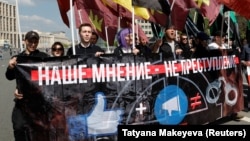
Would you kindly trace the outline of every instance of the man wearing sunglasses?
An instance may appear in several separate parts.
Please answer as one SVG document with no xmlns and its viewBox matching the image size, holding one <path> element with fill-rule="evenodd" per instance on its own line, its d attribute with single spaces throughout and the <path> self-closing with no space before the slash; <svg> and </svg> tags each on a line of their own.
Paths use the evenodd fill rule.
<svg viewBox="0 0 250 141">
<path fill-rule="evenodd" d="M 183 51 L 182 56 L 186 59 L 190 58 L 192 53 L 190 49 L 191 49 L 189 45 L 189 39 L 186 33 L 182 33 L 180 37 L 180 44 L 179 42 L 180 47 Z"/>
<path fill-rule="evenodd" d="M 15 97 L 14 102 L 15 100 L 15 105 L 12 112 L 12 121 L 14 132 L 15 141 L 26 141 L 30 140 L 28 135 L 29 131 L 28 129 L 29 121 L 25 116 L 25 114 L 23 110 L 23 106 L 25 105 L 25 99 L 23 96 L 22 92 L 19 92 L 17 88 L 15 91 Z M 30 56 L 42 58 L 47 57 L 49 57 L 49 55 L 45 53 L 40 51 L 37 49 L 39 42 L 39 36 L 37 32 L 33 31 L 30 31 L 26 33 L 24 42 L 25 42 L 26 47 L 24 51 L 17 55 L 13 56 L 10 60 L 5 74 L 7 79 L 9 80 L 13 80 L 16 79 L 15 68 L 16 70 L 16 64 L 18 63 L 19 57 L 20 56 Z"/>
</svg>

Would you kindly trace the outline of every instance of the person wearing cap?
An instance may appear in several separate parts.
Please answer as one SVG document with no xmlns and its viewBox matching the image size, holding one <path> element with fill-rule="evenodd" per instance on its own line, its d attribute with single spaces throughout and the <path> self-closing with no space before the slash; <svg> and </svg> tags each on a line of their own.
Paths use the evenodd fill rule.
<svg viewBox="0 0 250 141">
<path fill-rule="evenodd" d="M 8 80 L 12 80 L 16 79 L 15 71 L 16 67 L 15 67 L 18 62 L 19 56 L 25 56 L 44 57 L 49 57 L 49 55 L 45 53 L 38 50 L 37 47 L 39 43 L 39 36 L 37 32 L 33 31 L 30 31 L 26 33 L 24 41 L 26 46 L 25 50 L 19 54 L 12 57 L 11 58 L 9 61 L 9 62 L 5 75 Z M 17 91 L 19 90 L 17 88 L 14 93 L 15 99 L 14 98 L 15 104 L 15 105 L 12 112 L 12 121 L 14 132 L 14 137 L 16 141 L 28 141 L 29 139 L 29 137 L 27 133 L 29 132 L 27 126 L 28 128 L 29 120 L 27 120 L 23 111 L 22 108 L 25 102 L 23 99 L 23 94 L 21 94 Z"/>
<path fill-rule="evenodd" d="M 208 35 L 204 32 L 199 32 L 196 37 L 196 45 L 195 50 L 192 56 L 192 57 L 197 58 L 207 57 L 209 56 L 208 43 L 208 42 L 210 39 L 209 35 Z"/>
<path fill-rule="evenodd" d="M 214 41 L 208 45 L 208 49 L 210 50 L 221 49 L 226 49 L 226 48 L 224 44 L 225 40 L 225 36 L 226 34 L 225 33 L 221 31 L 217 31 L 214 35 L 214 40 L 213 38 Z"/>
<path fill-rule="evenodd" d="M 27 56 L 42 57 L 49 57 L 49 55 L 45 53 L 40 51 L 37 49 L 39 41 L 39 36 L 37 32 L 33 31 L 30 31 L 26 33 L 24 42 L 25 42 L 26 47 L 24 51 L 19 54 L 12 57 L 11 58 L 10 60 L 5 74 L 7 79 L 10 80 L 16 79 L 15 78 L 15 66 L 17 63 L 18 56 Z"/>
<path fill-rule="evenodd" d="M 15 78 L 15 65 L 17 64 L 18 56 L 27 56 L 42 57 L 49 57 L 49 55 L 45 53 L 40 51 L 37 49 L 39 41 L 39 36 L 37 32 L 33 31 L 30 31 L 26 33 L 24 43 L 25 41 L 26 49 L 24 51 L 19 54 L 12 57 L 11 58 L 10 60 L 5 74 L 7 79 L 10 80 L 16 79 Z"/>
</svg>

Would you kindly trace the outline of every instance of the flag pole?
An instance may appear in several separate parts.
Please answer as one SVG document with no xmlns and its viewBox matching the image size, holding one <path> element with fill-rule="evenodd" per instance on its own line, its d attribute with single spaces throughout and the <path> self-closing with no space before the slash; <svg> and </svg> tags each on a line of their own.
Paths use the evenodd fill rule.
<svg viewBox="0 0 250 141">
<path fill-rule="evenodd" d="M 17 18 L 18 32 L 19 38 L 21 40 L 19 40 L 21 53 L 24 49 L 23 50 L 22 36 L 20 24 L 19 11 L 18 5 L 18 1 L 16 0 L 16 8 Z"/>
<path fill-rule="evenodd" d="M 120 24 L 121 26 L 121 17 L 119 15 L 118 20 L 118 25 L 117 32 L 119 32 L 121 28 Z"/>
<path fill-rule="evenodd" d="M 121 28 L 121 20 L 120 11 L 120 7 L 117 3 L 118 18 L 117 16 L 118 20 L 117 23 L 118 21 L 117 25 L 118 24 L 117 32 L 118 34 Z M 115 40 L 118 42 L 117 37 Z M 115 47 L 114 45 L 112 50 L 114 50 L 114 46 Z M 118 44 L 118 46 L 119 46 L 119 45 Z"/>
<path fill-rule="evenodd" d="M 195 10 L 194 14 L 193 21 L 196 25 L 197 24 L 197 20 L 196 22 L 197 18 L 197 12 Z"/>
<path fill-rule="evenodd" d="M 138 40 L 139 38 L 139 23 L 137 19 L 135 19 L 135 22 L 136 26 L 135 24 L 136 28 L 136 34 L 137 32 L 136 37 Z"/>
<path fill-rule="evenodd" d="M 83 20 L 81 14 L 81 10 L 77 10 L 78 16 L 80 20 L 81 25 L 83 22 Z M 78 42 L 80 39 L 79 38 L 79 34 L 76 34 Z M 77 31 L 79 30 L 76 28 L 76 33 L 79 33 Z"/>
<path fill-rule="evenodd" d="M 172 17 L 171 17 L 172 10 L 176 0 L 173 0 L 172 4 L 171 4 L 171 7 L 170 7 L 170 15 L 169 15 L 169 19 L 168 20 L 171 20 L 171 22 L 172 22 Z M 175 35 L 176 35 L 176 37 L 175 38 L 177 38 L 177 34 L 179 32 L 175 31 L 176 33 Z M 166 0 L 168 4 L 170 4 L 169 0 Z M 161 30 L 161 33 L 163 33 L 163 29 Z M 169 21 L 168 21 L 169 22 Z M 171 24 L 172 24 L 172 23 Z"/>
<path fill-rule="evenodd" d="M 135 31 L 135 27 L 134 22 L 135 22 L 134 13 L 134 6 L 132 6 L 132 44 L 133 42 L 132 46 L 133 44 L 132 49 L 136 48 L 135 47 L 135 33 L 134 35 Z"/>
<path fill-rule="evenodd" d="M 120 31 L 121 27 L 120 28 L 121 22 L 120 9 L 120 8 L 119 4 L 117 4 L 118 17 L 118 21 L 117 25 L 118 23 L 117 33 Z"/>
<path fill-rule="evenodd" d="M 107 32 L 108 26 L 105 26 L 105 32 L 106 36 L 107 48 L 107 53 L 110 53 L 109 41 L 108 36 L 108 30 Z"/>
<path fill-rule="evenodd" d="M 222 17 L 221 30 L 220 36 L 221 38 L 224 30 L 225 14 L 224 13 Z M 223 40 L 221 39 L 220 39 L 221 41 Z M 222 46 L 222 45 L 223 44 L 219 45 Z"/>
<path fill-rule="evenodd" d="M 171 3 L 170 11 L 172 11 L 174 5 L 176 0 L 174 0 L 172 4 Z M 169 4 L 169 1 L 168 2 Z"/>
<path fill-rule="evenodd" d="M 74 34 L 74 30 L 73 26 L 74 28 L 74 23 L 73 18 L 74 20 L 73 15 L 74 8 L 73 5 L 73 0 L 70 0 L 70 18 L 71 18 L 70 22 L 71 20 L 70 24 L 72 39 L 72 43 L 73 55 L 75 55 L 76 54 L 75 49 Z"/>
<path fill-rule="evenodd" d="M 227 28 L 228 32 L 228 43 L 227 41 L 228 48 L 229 50 L 229 46 L 230 32 L 230 11 L 228 11 L 228 30 Z"/>
</svg>

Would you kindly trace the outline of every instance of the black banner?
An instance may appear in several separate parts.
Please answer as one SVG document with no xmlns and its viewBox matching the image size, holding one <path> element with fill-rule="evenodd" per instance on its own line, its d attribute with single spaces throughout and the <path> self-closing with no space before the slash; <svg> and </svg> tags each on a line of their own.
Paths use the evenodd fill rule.
<svg viewBox="0 0 250 141">
<path fill-rule="evenodd" d="M 59 141 L 70 140 L 90 140 L 102 137 L 108 137 L 116 141 L 118 132 L 118 125 L 184 125 L 205 124 L 209 123 L 243 109 L 242 81 L 239 57 L 231 53 L 224 55 L 211 51 L 212 57 L 196 58 L 181 60 L 163 60 L 160 54 L 148 56 L 135 56 L 131 54 L 126 54 L 122 57 L 118 57 L 108 54 L 98 58 L 86 56 L 74 56 L 58 58 L 47 58 L 43 59 L 27 57 L 19 57 L 17 67 L 17 83 L 19 92 L 25 94 L 22 103 L 22 108 L 30 122 L 31 136 L 32 140 L 55 140 Z"/>
</svg>

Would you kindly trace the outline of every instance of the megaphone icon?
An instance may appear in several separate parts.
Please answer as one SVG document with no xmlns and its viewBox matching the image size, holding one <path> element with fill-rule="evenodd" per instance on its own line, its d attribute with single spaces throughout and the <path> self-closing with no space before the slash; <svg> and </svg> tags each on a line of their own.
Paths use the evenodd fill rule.
<svg viewBox="0 0 250 141">
<path fill-rule="evenodd" d="M 170 117 L 171 115 L 172 117 L 172 111 L 176 110 L 174 111 L 180 111 L 179 100 L 179 96 L 178 95 L 170 99 L 162 104 L 162 109 L 167 110 Z"/>
</svg>

